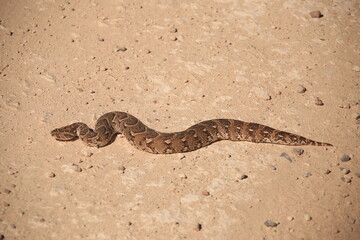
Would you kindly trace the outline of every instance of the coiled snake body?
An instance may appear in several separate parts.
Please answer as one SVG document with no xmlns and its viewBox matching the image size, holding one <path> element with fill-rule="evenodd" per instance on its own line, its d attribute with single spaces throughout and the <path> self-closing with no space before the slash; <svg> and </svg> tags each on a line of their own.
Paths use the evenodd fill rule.
<svg viewBox="0 0 360 240">
<path fill-rule="evenodd" d="M 269 143 L 295 146 L 300 145 L 331 146 L 332 144 L 314 141 L 298 135 L 278 130 L 272 128 L 261 124 L 245 122 L 231 119 L 217 119 L 205 121 L 196 124 L 181 132 L 165 133 L 159 132 L 148 127 L 135 117 L 125 112 L 110 112 L 101 116 L 97 121 L 95 126 L 95 130 L 90 129 L 85 123 L 79 122 L 70 125 L 55 129 L 51 131 L 51 135 L 60 141 L 72 141 L 79 138 L 89 146 L 94 147 L 102 147 L 111 143 L 117 134 L 121 134 L 136 148 L 150 153 L 161 154 L 182 153 L 196 150 L 221 140 L 242 141 L 246 141 L 258 143 Z"/>
</svg>

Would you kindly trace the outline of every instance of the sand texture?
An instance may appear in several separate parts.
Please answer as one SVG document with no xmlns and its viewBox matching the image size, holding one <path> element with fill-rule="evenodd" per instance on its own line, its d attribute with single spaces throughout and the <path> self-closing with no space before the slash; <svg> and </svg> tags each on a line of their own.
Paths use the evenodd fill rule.
<svg viewBox="0 0 360 240">
<path fill-rule="evenodd" d="M 86 0 L 82 1 L 44 0 L 1 0 L 0 8 L 0 239 L 213 239 L 218 240 L 259 239 L 263 240 L 280 239 L 339 239 L 360 240 L 360 5 L 358 0 L 318 1 L 302 0 L 237 0 L 182 1 L 178 0 Z M 229 118 L 259 123 L 316 140 L 331 143 L 334 147 L 290 146 L 223 141 L 190 153 L 157 155 L 139 151 L 121 137 L 105 148 L 89 148 L 81 142 L 58 142 L 50 136 L 51 130 L 80 120 L 93 127 L 97 118 L 109 111 L 124 111 L 132 114 L 154 129 L 165 132 L 180 131 L 200 121 L 218 118 Z"/>
</svg>

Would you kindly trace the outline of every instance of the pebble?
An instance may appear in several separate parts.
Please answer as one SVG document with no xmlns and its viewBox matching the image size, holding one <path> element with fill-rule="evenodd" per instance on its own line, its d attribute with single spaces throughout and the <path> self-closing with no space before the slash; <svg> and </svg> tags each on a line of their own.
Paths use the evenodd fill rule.
<svg viewBox="0 0 360 240">
<path fill-rule="evenodd" d="M 7 189 L 3 189 L 3 192 L 6 194 L 10 194 L 11 192 L 11 190 Z"/>
<path fill-rule="evenodd" d="M 343 155 L 342 159 L 341 157 L 341 162 L 347 162 L 351 160 L 351 157 L 350 156 L 345 154 L 346 155 Z"/>
<path fill-rule="evenodd" d="M 307 89 L 302 85 L 299 84 L 296 88 L 296 91 L 299 93 L 305 93 Z"/>
<path fill-rule="evenodd" d="M 293 151 L 297 156 L 299 156 L 303 154 L 304 152 L 304 150 L 300 148 L 294 148 Z"/>
<path fill-rule="evenodd" d="M 268 167 L 273 170 L 276 170 L 277 169 L 274 165 L 270 164 L 269 163 Z"/>
<path fill-rule="evenodd" d="M 290 216 L 289 217 L 288 215 L 287 220 L 290 221 L 294 220 L 294 217 Z"/>
<path fill-rule="evenodd" d="M 308 177 L 312 176 L 312 173 L 311 172 L 307 172 L 303 175 L 306 177 Z"/>
<path fill-rule="evenodd" d="M 181 173 L 177 176 L 179 176 L 179 178 L 183 180 L 189 178 L 183 173 Z"/>
<path fill-rule="evenodd" d="M 338 106 L 339 108 L 350 109 L 351 107 L 349 103 L 344 103 Z"/>
<path fill-rule="evenodd" d="M 122 174 L 124 174 L 126 169 L 125 166 L 119 166 L 118 168 L 119 172 L 120 170 Z"/>
<path fill-rule="evenodd" d="M 316 97 L 315 101 L 315 105 L 319 106 L 323 106 L 324 104 L 322 100 L 320 98 Z"/>
<path fill-rule="evenodd" d="M 177 41 L 178 40 L 176 36 L 171 36 L 169 39 L 172 41 Z"/>
<path fill-rule="evenodd" d="M 207 196 L 211 195 L 210 194 L 207 190 L 203 190 L 205 191 L 202 191 L 202 195 Z"/>
<path fill-rule="evenodd" d="M 357 124 L 360 124 L 360 115 L 358 115 L 358 117 L 357 115 L 355 119 Z"/>
<path fill-rule="evenodd" d="M 102 42 L 104 41 L 104 38 L 99 37 L 98 40 Z"/>
<path fill-rule="evenodd" d="M 358 173 L 355 173 L 355 176 L 359 178 L 360 178 L 360 173 L 356 172 Z"/>
<path fill-rule="evenodd" d="M 323 172 L 326 174 L 330 174 L 331 172 L 331 170 L 327 169 Z"/>
<path fill-rule="evenodd" d="M 83 149 L 81 152 L 83 156 L 87 157 L 91 157 L 93 154 L 90 150 L 86 149 Z"/>
<path fill-rule="evenodd" d="M 345 168 L 340 168 L 341 171 L 346 175 L 350 173 L 350 170 Z"/>
<path fill-rule="evenodd" d="M 9 207 L 11 205 L 9 203 L 5 202 L 3 202 L 3 206 L 5 207 Z"/>
<path fill-rule="evenodd" d="M 194 230 L 199 231 L 203 230 L 202 229 L 202 224 L 198 223 L 194 229 Z"/>
<path fill-rule="evenodd" d="M 4 240 L 5 238 L 6 237 L 2 234 L 0 234 L 0 240 Z"/>
<path fill-rule="evenodd" d="M 350 194 L 349 193 L 345 193 L 341 196 L 344 198 L 346 198 L 350 196 Z"/>
<path fill-rule="evenodd" d="M 120 51 L 124 52 L 128 49 L 124 46 L 116 46 L 114 50 L 115 52 L 119 52 Z"/>
<path fill-rule="evenodd" d="M 173 27 L 170 27 L 169 32 L 172 33 L 176 33 L 178 31 L 177 28 Z"/>
<path fill-rule="evenodd" d="M 319 10 L 315 10 L 317 11 L 311 11 L 310 14 L 311 18 L 321 18 L 323 16 Z"/>
<path fill-rule="evenodd" d="M 56 173 L 51 172 L 47 173 L 47 177 L 52 178 L 53 178 L 57 175 L 54 174 Z"/>
<path fill-rule="evenodd" d="M 240 176 L 240 180 L 243 180 L 248 178 L 249 177 L 245 174 L 243 174 Z"/>
<path fill-rule="evenodd" d="M 347 223 L 354 224 L 355 224 L 356 221 L 357 220 L 349 216 L 346 217 L 348 217 L 347 221 L 349 222 Z"/>
<path fill-rule="evenodd" d="M 305 214 L 304 216 L 304 220 L 307 221 L 311 221 L 312 219 L 312 218 L 309 214 Z"/>
<path fill-rule="evenodd" d="M 271 220 L 267 220 L 264 222 L 265 226 L 270 227 L 275 227 L 279 224 Z"/>
<path fill-rule="evenodd" d="M 286 159 L 291 163 L 292 163 L 292 159 L 290 157 L 287 153 L 284 152 L 280 154 L 280 157 L 284 157 Z"/>
<path fill-rule="evenodd" d="M 71 167 L 74 172 L 82 172 L 82 168 L 78 165 L 77 164 L 73 164 Z"/>
<path fill-rule="evenodd" d="M 347 183 L 351 183 L 352 180 L 350 179 L 352 178 L 346 175 L 344 177 L 343 175 L 340 179 L 345 182 Z"/>
</svg>

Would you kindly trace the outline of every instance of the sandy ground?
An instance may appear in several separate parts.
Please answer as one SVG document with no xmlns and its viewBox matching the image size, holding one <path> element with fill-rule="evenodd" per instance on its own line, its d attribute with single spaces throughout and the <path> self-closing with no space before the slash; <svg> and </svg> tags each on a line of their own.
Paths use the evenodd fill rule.
<svg viewBox="0 0 360 240">
<path fill-rule="evenodd" d="M 0 119 L 0 239 L 349 239 L 360 239 L 360 140 L 359 136 L 360 70 L 360 8 L 358 0 L 283 1 L 251 0 L 176 1 L 104 0 L 71 1 L 37 0 L 10 1 L 2 0 L 0 4 L 0 37 L 1 41 L 0 78 Z M 92 126 L 101 114 L 114 110 L 130 112 L 151 127 L 163 131 L 180 131 L 199 121 L 216 118 L 231 118 L 260 123 L 318 140 L 332 143 L 335 147 L 301 147 L 303 154 L 288 146 L 223 141 L 191 153 L 167 155 L 154 155 L 136 150 L 126 140 L 119 138 L 111 145 L 100 149 L 89 148 L 79 141 L 68 143 L 57 142 L 48 134 L 52 129 L 77 121 L 84 121 Z M 323 18 L 311 18 L 309 12 L 320 9 Z M 266 226 L 265 221 L 274 227 Z"/>
</svg>

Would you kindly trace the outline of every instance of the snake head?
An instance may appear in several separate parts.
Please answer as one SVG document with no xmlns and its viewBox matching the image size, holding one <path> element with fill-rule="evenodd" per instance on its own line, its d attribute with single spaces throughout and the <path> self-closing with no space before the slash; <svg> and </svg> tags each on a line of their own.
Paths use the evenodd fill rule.
<svg viewBox="0 0 360 240">
<path fill-rule="evenodd" d="M 79 124 L 72 124 L 64 127 L 58 128 L 57 128 L 51 131 L 51 134 L 56 140 L 61 141 L 73 141 L 77 139 L 78 139 L 77 129 L 78 125 Z"/>
</svg>

